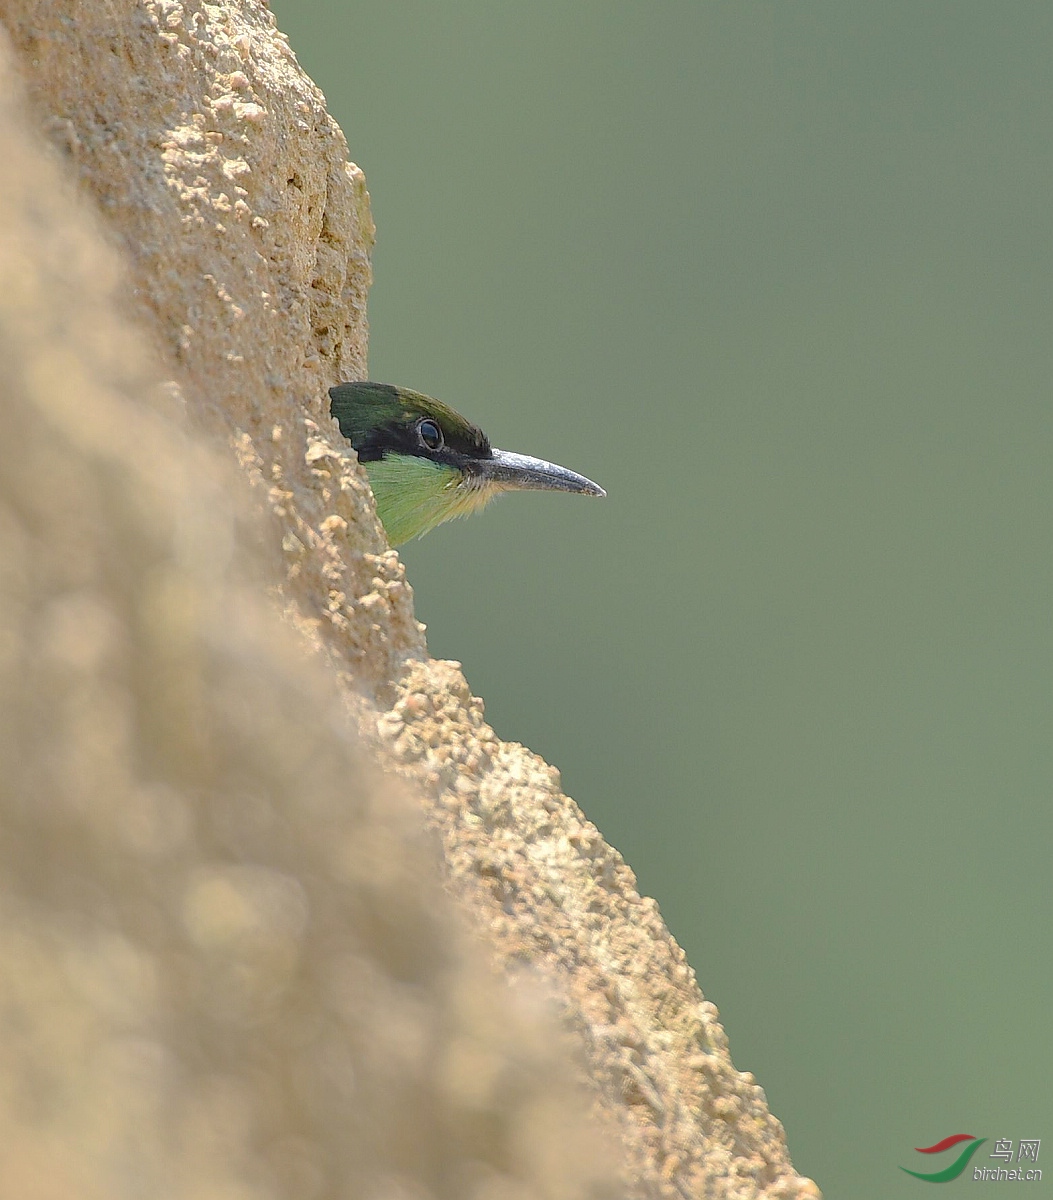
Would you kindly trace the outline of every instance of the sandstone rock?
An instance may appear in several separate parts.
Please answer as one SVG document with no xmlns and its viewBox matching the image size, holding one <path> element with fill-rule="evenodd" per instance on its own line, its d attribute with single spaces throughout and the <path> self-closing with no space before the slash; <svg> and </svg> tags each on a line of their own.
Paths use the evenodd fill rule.
<svg viewBox="0 0 1053 1200">
<path fill-rule="evenodd" d="M 180 1179 L 172 1190 L 412 1196 L 602 1195 L 611 1187 L 573 1118 L 559 1063 L 574 1053 L 549 1049 L 539 998 L 547 987 L 577 1038 L 594 1109 L 623 1146 L 624 1191 L 632 1196 L 818 1197 L 816 1186 L 794 1172 L 781 1130 L 753 1079 L 734 1070 L 716 1011 L 630 870 L 560 789 L 557 772 L 521 746 L 497 740 L 457 665 L 429 659 L 399 557 L 385 546 L 364 477 L 325 414 L 326 386 L 364 375 L 372 226 L 365 183 L 321 97 L 259 0 L 0 1 L 33 112 L 59 166 L 46 167 L 7 94 L 0 332 L 12 397 L 4 411 L 3 612 L 4 762 L 19 761 L 4 782 L 11 906 L 3 919 L 5 994 L 28 1031 L 0 1066 L 9 1100 L 0 1115 L 25 1152 L 8 1171 L 49 1171 L 53 1192 L 120 1190 L 115 1178 Z M 428 857 L 399 799 L 370 776 L 342 728 L 348 708 L 381 764 L 414 787 L 442 844 L 448 892 L 466 902 L 491 960 L 515 981 L 510 1000 L 478 969 L 428 882 Z M 115 266 L 52 174 L 74 182 L 120 259 Z M 256 517 L 245 514 L 216 454 L 237 461 L 256 498 Z M 315 651 L 313 672 L 275 626 L 271 603 Z M 40 1076 L 36 1108 L 9 1099 Z"/>
</svg>

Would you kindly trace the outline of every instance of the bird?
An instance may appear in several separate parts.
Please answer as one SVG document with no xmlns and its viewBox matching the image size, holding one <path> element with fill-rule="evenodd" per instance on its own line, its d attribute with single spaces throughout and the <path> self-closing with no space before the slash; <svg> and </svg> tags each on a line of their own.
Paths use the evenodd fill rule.
<svg viewBox="0 0 1053 1200">
<path fill-rule="evenodd" d="M 552 490 L 602 497 L 607 493 L 590 479 L 551 462 L 494 448 L 483 431 L 444 402 L 422 393 L 381 382 L 344 382 L 329 389 L 331 415 L 337 422 L 342 435 L 349 439 L 369 477 L 378 515 L 392 547 L 422 536 L 443 522 L 478 511 L 499 493 L 514 490 Z"/>
</svg>

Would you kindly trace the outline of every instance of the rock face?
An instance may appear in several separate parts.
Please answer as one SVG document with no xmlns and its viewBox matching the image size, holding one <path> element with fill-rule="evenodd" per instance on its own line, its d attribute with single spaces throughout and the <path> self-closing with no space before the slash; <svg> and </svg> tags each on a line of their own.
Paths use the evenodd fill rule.
<svg viewBox="0 0 1053 1200">
<path fill-rule="evenodd" d="M 557 773 L 523 747 L 498 741 L 455 664 L 429 660 L 400 561 L 383 540 L 365 480 L 324 411 L 327 385 L 364 375 L 372 225 L 364 182 L 320 96 L 259 0 L 0 1 L 0 18 L 14 51 L 4 55 L 0 343 L 10 398 L 0 411 L 0 681 L 4 746 L 0 1006 L 23 1024 L 0 1048 L 0 1141 L 20 1148 L 0 1168 L 14 1195 L 39 1173 L 45 1194 L 239 1190 L 242 1195 L 469 1196 L 818 1197 L 816 1186 L 793 1172 L 782 1131 L 752 1077 L 735 1072 L 715 1010 L 632 873 L 559 788 Z M 479 965 L 436 886 L 418 812 L 366 767 L 344 728 L 349 710 L 379 763 L 411 784 L 441 842 L 447 893 L 468 902 L 485 953 L 515 984 L 508 992 Z M 583 1107 L 566 1075 L 576 1061 L 596 1114 L 621 1145 L 621 1183 L 613 1184 L 574 1113 Z M 570 1033 L 565 1045 L 546 1022 L 554 1003 Z M 15 101 L 14 62 L 30 100 L 25 115 Z"/>
<path fill-rule="evenodd" d="M 337 685 L 269 602 L 259 518 L 228 454 L 219 455 L 172 420 L 142 343 L 115 314 L 126 278 L 30 135 L 12 98 L 12 57 L 0 45 L 0 357 L 6 389 L 0 411 L 0 763 L 0 1195 L 43 1197 L 314 1197 L 615 1196 L 618 1192 L 579 1113 L 585 1108 L 536 996 L 510 997 L 457 923 L 416 805 L 366 764 Z"/>
</svg>

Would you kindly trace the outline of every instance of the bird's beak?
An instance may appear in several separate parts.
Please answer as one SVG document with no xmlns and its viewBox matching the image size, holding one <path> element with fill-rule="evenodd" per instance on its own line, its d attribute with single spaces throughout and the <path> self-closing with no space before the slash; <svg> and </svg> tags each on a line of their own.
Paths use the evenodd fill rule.
<svg viewBox="0 0 1053 1200">
<path fill-rule="evenodd" d="M 471 473 L 480 484 L 490 486 L 497 490 L 555 490 L 601 497 L 606 495 L 606 491 L 587 478 L 554 463 L 525 455 L 494 449 L 489 458 L 472 462 Z"/>
</svg>

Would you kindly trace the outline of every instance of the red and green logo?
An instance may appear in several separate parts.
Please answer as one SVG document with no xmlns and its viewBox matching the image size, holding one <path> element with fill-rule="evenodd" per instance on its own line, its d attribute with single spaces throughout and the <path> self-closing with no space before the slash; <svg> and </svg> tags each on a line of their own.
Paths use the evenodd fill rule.
<svg viewBox="0 0 1053 1200">
<path fill-rule="evenodd" d="M 922 1154 L 938 1154 L 964 1142 L 968 1144 L 950 1165 L 941 1170 L 929 1173 L 924 1173 L 900 1167 L 907 1173 L 921 1180 L 938 1183 L 951 1181 L 960 1176 L 978 1148 L 987 1139 L 983 1138 L 976 1139 L 973 1135 L 959 1134 L 946 1137 L 932 1146 L 915 1149 Z"/>
</svg>

